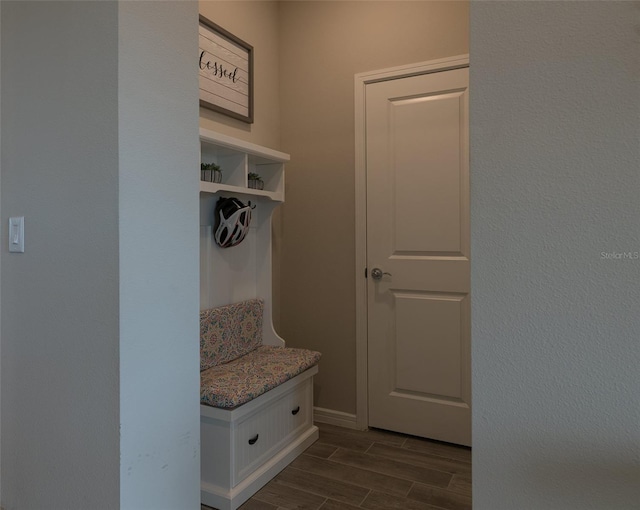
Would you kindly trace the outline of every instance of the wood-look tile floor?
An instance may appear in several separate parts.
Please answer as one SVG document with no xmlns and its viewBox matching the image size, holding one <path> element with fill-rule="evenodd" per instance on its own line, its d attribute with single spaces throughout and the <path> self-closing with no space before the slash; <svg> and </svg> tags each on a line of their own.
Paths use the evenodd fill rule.
<svg viewBox="0 0 640 510">
<path fill-rule="evenodd" d="M 385 510 L 471 510 L 471 449 L 380 430 L 357 431 L 319 423 L 320 437 L 317 441 L 242 506 L 239 510 L 352 510 L 356 509 Z M 201 510 L 209 510 L 205 505 Z"/>
</svg>

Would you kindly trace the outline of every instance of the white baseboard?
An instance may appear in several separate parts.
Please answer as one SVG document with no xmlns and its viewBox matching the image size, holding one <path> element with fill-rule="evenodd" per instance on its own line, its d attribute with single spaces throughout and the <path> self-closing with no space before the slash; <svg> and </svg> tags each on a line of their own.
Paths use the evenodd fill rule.
<svg viewBox="0 0 640 510">
<path fill-rule="evenodd" d="M 314 407 L 314 422 L 329 424 L 351 429 L 358 430 L 356 415 L 354 414 L 324 408 Z"/>
</svg>

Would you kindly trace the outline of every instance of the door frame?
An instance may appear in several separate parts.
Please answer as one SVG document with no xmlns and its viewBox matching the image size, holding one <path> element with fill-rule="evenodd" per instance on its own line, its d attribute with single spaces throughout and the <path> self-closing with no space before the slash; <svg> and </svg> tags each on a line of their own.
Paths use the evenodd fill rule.
<svg viewBox="0 0 640 510">
<path fill-rule="evenodd" d="M 469 54 L 461 55 L 401 66 L 356 74 L 355 80 L 355 266 L 356 350 L 356 428 L 362 430 L 368 428 L 368 344 L 367 307 L 367 279 L 363 276 L 367 263 L 367 240 L 366 145 L 366 85 L 378 82 L 443 71 L 469 67 Z"/>
</svg>

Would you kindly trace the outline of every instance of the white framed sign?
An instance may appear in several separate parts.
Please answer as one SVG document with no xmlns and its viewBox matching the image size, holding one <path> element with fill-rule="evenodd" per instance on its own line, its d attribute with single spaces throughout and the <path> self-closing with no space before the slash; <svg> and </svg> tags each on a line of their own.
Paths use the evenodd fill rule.
<svg viewBox="0 0 640 510">
<path fill-rule="evenodd" d="M 253 47 L 204 17 L 200 14 L 199 21 L 199 88 L 200 106 L 219 112 L 248 123 L 253 123 Z"/>
</svg>

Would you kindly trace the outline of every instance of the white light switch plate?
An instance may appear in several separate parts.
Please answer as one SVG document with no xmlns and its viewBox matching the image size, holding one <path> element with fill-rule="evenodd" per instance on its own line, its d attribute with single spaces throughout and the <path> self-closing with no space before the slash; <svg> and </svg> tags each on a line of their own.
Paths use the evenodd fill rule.
<svg viewBox="0 0 640 510">
<path fill-rule="evenodd" d="M 9 217 L 9 251 L 23 253 L 24 251 L 24 217 Z"/>
</svg>

